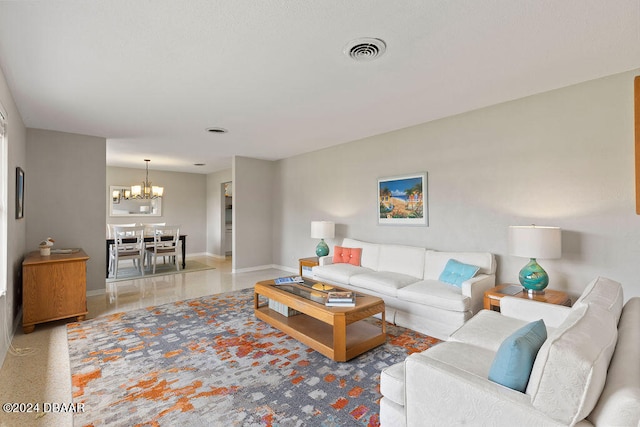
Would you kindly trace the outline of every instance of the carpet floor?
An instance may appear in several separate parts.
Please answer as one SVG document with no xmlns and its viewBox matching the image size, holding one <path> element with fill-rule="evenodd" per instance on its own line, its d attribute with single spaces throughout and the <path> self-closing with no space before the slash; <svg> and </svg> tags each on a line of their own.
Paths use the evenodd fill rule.
<svg viewBox="0 0 640 427">
<path fill-rule="evenodd" d="M 173 274 L 184 273 L 207 270 L 216 268 L 200 262 L 191 260 L 186 260 L 186 267 L 177 272 L 175 265 L 170 263 L 165 263 L 159 262 L 156 266 L 156 273 L 153 274 L 152 266 L 146 266 L 145 275 L 141 276 L 140 271 L 133 267 L 121 267 L 118 272 L 118 277 L 117 279 L 112 276 L 106 279 L 107 283 L 119 282 L 120 281 L 130 280 L 134 278 L 153 277 Z"/>
<path fill-rule="evenodd" d="M 410 353 L 424 350 L 440 341 L 407 329 L 388 325 L 387 343 L 344 363 L 334 362 L 256 318 L 253 313 L 253 289 L 198 298 L 69 324 L 67 329 L 74 403 L 83 405 L 85 411 L 74 414 L 74 426 L 341 426 L 350 425 L 379 426 L 380 370 L 401 361 Z M 365 321 L 380 322 L 376 318 Z"/>
</svg>

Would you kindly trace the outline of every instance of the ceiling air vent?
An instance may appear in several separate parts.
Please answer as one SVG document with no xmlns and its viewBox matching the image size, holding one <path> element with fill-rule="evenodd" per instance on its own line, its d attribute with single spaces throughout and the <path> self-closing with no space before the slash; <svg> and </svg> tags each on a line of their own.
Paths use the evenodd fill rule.
<svg viewBox="0 0 640 427">
<path fill-rule="evenodd" d="M 228 131 L 227 129 L 219 127 L 211 127 L 206 129 L 206 131 L 210 133 L 227 133 Z"/>
<path fill-rule="evenodd" d="M 352 41 L 345 46 L 344 53 L 356 61 L 370 61 L 378 58 L 386 51 L 386 45 L 383 40 L 375 38 L 361 38 Z"/>
</svg>

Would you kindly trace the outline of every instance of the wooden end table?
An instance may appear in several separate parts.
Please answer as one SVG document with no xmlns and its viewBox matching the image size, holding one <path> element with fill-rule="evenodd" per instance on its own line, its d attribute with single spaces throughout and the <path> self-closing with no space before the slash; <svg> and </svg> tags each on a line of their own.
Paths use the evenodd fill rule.
<svg viewBox="0 0 640 427">
<path fill-rule="evenodd" d="M 308 257 L 299 259 L 299 272 L 301 277 L 312 278 L 312 274 L 311 271 L 312 267 L 319 265 L 319 259 L 316 255 L 316 257 Z"/>
<path fill-rule="evenodd" d="M 571 300 L 565 292 L 549 289 L 545 289 L 544 294 L 529 294 L 523 287 L 523 291 L 513 295 L 502 293 L 500 291 L 509 286 L 514 286 L 514 284 L 501 284 L 493 288 L 486 291 L 484 295 L 484 309 L 496 311 L 500 312 L 500 301 L 502 297 L 507 296 L 538 301 L 547 303 L 567 306 L 571 306 Z"/>
<path fill-rule="evenodd" d="M 361 354 L 386 342 L 385 304 L 381 298 L 357 293 L 355 307 L 328 307 L 324 305 L 325 292 L 299 284 L 285 285 L 275 285 L 273 279 L 256 283 L 254 290 L 254 313 L 257 318 L 284 332 L 327 357 L 339 362 L 345 362 Z M 301 313 L 287 317 L 259 302 L 259 295 L 283 304 Z M 377 326 L 362 320 L 381 313 L 382 325 Z M 333 286 L 331 290 L 343 290 Z"/>
<path fill-rule="evenodd" d="M 86 264 L 89 257 L 81 248 L 70 253 L 53 253 L 49 256 L 41 256 L 39 251 L 34 251 L 28 254 L 22 263 L 23 281 L 23 332 L 27 334 L 33 332 L 36 324 L 57 320 L 75 317 L 77 321 L 83 321 L 88 313 L 86 302 Z"/>
</svg>

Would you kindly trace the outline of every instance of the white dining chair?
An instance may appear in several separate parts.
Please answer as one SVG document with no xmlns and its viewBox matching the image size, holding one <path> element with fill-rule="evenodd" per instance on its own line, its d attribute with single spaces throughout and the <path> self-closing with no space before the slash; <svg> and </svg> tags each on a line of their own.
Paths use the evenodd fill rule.
<svg viewBox="0 0 640 427">
<path fill-rule="evenodd" d="M 148 258 L 148 262 L 153 264 L 153 275 L 156 271 L 157 258 L 169 256 L 173 259 L 178 272 L 180 269 L 180 263 L 178 259 L 181 255 L 180 226 L 167 226 L 155 226 L 153 235 L 154 239 L 152 247 L 146 247 L 146 253 Z"/>
<path fill-rule="evenodd" d="M 115 239 L 115 235 L 114 230 L 115 227 L 133 227 L 137 225 L 136 223 L 132 223 L 118 224 L 108 223 L 106 229 L 107 239 Z M 114 248 L 113 244 L 108 247 L 110 256 L 109 259 L 109 264 L 108 269 L 109 273 L 113 273 L 113 258 L 112 256 Z"/>
<path fill-rule="evenodd" d="M 167 224 L 164 222 L 160 223 L 140 223 L 139 225 L 144 227 L 144 233 L 145 237 L 153 236 L 155 227 L 160 226 L 164 226 Z"/>
<path fill-rule="evenodd" d="M 144 237 L 144 227 L 118 226 L 114 226 L 114 243 L 110 258 L 110 262 L 114 278 L 118 277 L 119 263 L 123 260 L 132 260 L 135 268 L 140 271 L 141 275 L 144 275 L 144 258 L 145 254 Z"/>
</svg>

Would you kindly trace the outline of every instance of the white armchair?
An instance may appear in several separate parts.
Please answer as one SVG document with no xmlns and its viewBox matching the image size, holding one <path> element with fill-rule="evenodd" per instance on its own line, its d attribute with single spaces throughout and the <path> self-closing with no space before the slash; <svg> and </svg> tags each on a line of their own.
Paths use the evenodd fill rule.
<svg viewBox="0 0 640 427">
<path fill-rule="evenodd" d="M 383 369 L 381 377 L 381 424 L 385 426 L 471 425 L 484 426 L 547 426 L 640 425 L 640 332 L 640 298 L 632 298 L 623 307 L 622 285 L 609 279 L 598 278 L 589 284 L 572 308 L 507 297 L 501 300 L 501 313 L 483 310 L 466 323 L 446 341 L 420 353 L 411 354 L 404 362 Z M 547 338 L 536 353 L 530 375 L 525 377 L 526 390 L 521 392 L 488 379 L 496 361 L 500 359 L 499 369 L 508 366 L 515 359 L 495 358 L 498 351 L 511 351 L 512 347 L 500 345 L 515 332 L 539 318 L 547 324 Z M 524 372 L 518 364 L 515 372 Z"/>
</svg>

